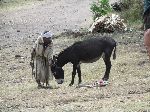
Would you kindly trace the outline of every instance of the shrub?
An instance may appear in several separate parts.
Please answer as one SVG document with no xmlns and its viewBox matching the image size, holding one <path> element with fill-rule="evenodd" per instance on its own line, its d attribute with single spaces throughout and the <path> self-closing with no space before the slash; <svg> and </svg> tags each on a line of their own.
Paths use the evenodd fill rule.
<svg viewBox="0 0 150 112">
<path fill-rule="evenodd" d="M 93 14 L 94 14 L 93 18 L 94 20 L 98 17 L 100 17 L 107 14 L 112 11 L 110 5 L 109 4 L 109 0 L 98 0 L 98 2 L 93 2 L 90 8 Z"/>
<path fill-rule="evenodd" d="M 123 6 L 127 6 L 129 7 L 124 7 L 121 13 L 120 14 L 121 18 L 123 18 L 127 23 L 131 25 L 135 23 L 138 23 L 139 25 L 139 21 L 142 22 L 143 12 L 143 1 L 141 0 L 124 0 L 120 1 L 123 2 L 121 3 L 125 5 Z"/>
</svg>

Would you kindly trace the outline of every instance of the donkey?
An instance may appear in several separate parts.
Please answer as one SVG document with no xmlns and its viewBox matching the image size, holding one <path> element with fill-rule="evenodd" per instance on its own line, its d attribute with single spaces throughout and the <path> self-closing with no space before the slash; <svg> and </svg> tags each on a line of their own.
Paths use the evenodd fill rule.
<svg viewBox="0 0 150 112">
<path fill-rule="evenodd" d="M 109 75 L 111 68 L 111 63 L 110 58 L 113 51 L 114 49 L 113 58 L 114 59 L 116 59 L 116 41 L 110 37 L 105 37 L 107 36 L 100 38 L 101 37 L 93 38 L 77 42 L 65 49 L 61 52 L 55 57 L 54 55 L 53 59 L 53 63 L 51 68 L 54 76 L 58 84 L 62 84 L 64 81 L 64 71 L 62 68 L 63 66 L 69 62 L 70 62 L 73 64 L 72 79 L 70 84 L 68 85 L 71 86 L 74 84 L 74 80 L 77 70 L 79 81 L 78 79 L 78 83 L 79 85 L 82 81 L 81 76 L 81 71 L 80 64 L 83 63 L 91 63 L 96 61 L 101 57 L 102 57 L 104 61 L 106 66 L 106 70 L 104 75 L 102 79 L 103 81 L 107 81 L 109 79 Z"/>
</svg>

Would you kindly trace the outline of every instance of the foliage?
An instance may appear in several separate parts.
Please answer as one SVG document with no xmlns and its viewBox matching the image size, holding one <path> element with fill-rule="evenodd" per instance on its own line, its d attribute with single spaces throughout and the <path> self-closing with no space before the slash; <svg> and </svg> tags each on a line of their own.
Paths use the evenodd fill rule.
<svg viewBox="0 0 150 112">
<path fill-rule="evenodd" d="M 121 13 L 120 14 L 120 15 L 127 23 L 131 25 L 135 23 L 137 24 L 138 22 L 138 25 L 140 20 L 142 23 L 143 11 L 143 1 L 141 0 L 122 0 L 122 4 L 126 4 L 123 6 L 127 6 L 128 7 L 124 7 Z"/>
<path fill-rule="evenodd" d="M 109 4 L 109 0 L 98 0 L 98 2 L 93 2 L 93 3 L 90 8 L 91 10 L 94 15 L 93 19 L 95 20 L 97 17 L 100 17 L 109 13 L 110 11 L 111 13 L 111 8 Z"/>
</svg>

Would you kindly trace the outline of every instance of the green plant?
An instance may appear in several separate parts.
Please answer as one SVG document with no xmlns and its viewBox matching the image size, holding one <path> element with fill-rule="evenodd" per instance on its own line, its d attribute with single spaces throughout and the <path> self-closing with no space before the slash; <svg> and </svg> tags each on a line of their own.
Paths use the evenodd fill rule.
<svg viewBox="0 0 150 112">
<path fill-rule="evenodd" d="M 142 24 L 143 10 L 143 1 L 141 0 L 122 0 L 122 4 L 124 4 L 124 6 L 128 6 L 127 8 L 125 7 L 123 8 L 122 12 L 120 12 L 121 19 L 122 17 L 125 21 L 127 23 L 130 25 L 136 24 L 134 25 L 139 24 L 140 20 Z"/>
<path fill-rule="evenodd" d="M 93 19 L 95 20 L 97 17 L 100 17 L 107 14 L 112 11 L 112 10 L 109 4 L 109 0 L 98 0 L 98 2 L 93 2 L 90 8 L 92 12 L 94 15 Z"/>
</svg>

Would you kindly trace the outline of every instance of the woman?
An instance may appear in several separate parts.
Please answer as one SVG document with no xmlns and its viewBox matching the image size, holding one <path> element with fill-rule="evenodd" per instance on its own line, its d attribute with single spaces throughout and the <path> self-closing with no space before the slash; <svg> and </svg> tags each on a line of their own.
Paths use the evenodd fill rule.
<svg viewBox="0 0 150 112">
<path fill-rule="evenodd" d="M 39 88 L 43 87 L 43 86 L 45 82 L 47 87 L 49 84 L 49 79 L 52 79 L 51 64 L 53 52 L 53 47 L 52 36 L 51 32 L 47 31 L 45 31 L 45 32 L 41 34 L 42 35 L 38 37 L 36 43 L 35 41 L 35 46 L 34 44 L 33 49 L 31 55 L 31 61 L 35 62 L 35 64 L 31 64 L 35 66 L 35 68 L 33 70 L 35 75 L 34 75 Z"/>
</svg>

